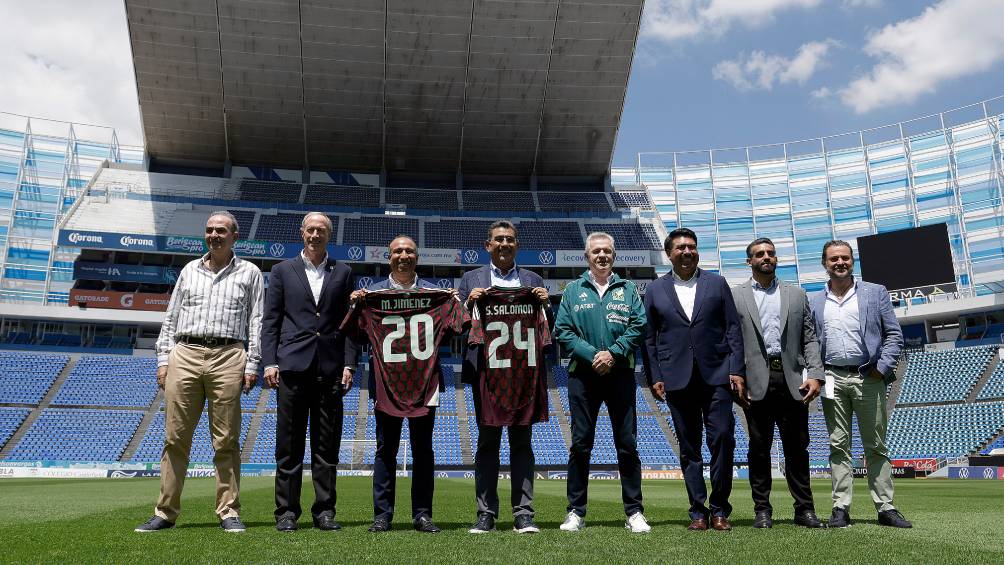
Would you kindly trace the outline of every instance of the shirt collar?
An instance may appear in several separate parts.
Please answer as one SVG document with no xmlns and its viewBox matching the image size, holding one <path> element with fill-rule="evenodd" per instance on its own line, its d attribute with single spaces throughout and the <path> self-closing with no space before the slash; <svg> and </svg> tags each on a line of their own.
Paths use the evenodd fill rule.
<svg viewBox="0 0 1004 565">
<path fill-rule="evenodd" d="M 222 273 L 227 270 L 232 266 L 236 265 L 238 261 L 240 261 L 236 254 L 232 252 L 231 258 L 227 265 L 220 269 L 216 274 Z M 199 266 L 204 269 L 210 272 L 208 268 L 204 265 L 210 256 L 210 252 L 206 252 L 202 257 L 199 262 Z"/>
<path fill-rule="evenodd" d="M 671 274 L 673 279 L 680 282 L 686 284 L 695 282 L 700 275 L 702 269 L 698 268 L 690 279 L 684 280 L 676 273 L 675 269 L 671 269 Z"/>
<path fill-rule="evenodd" d="M 770 285 L 764 288 L 756 279 L 751 277 L 752 285 L 753 289 L 768 292 L 778 287 L 779 282 L 777 277 L 775 276 L 772 280 Z"/>
<path fill-rule="evenodd" d="M 507 279 L 513 276 L 518 272 L 516 264 L 514 263 L 510 270 L 504 273 L 493 263 L 491 263 L 491 269 L 494 275 L 499 278 L 503 279 Z"/>
<path fill-rule="evenodd" d="M 390 287 L 394 289 L 403 290 L 410 290 L 417 287 L 418 280 L 418 276 L 416 271 L 415 277 L 409 285 L 404 285 L 400 284 L 390 275 L 388 276 Z"/>
<path fill-rule="evenodd" d="M 323 269 L 326 266 L 329 258 L 327 251 L 322 261 L 319 265 L 315 266 L 309 259 L 306 255 L 304 251 L 301 251 L 300 256 L 301 259 L 308 269 L 317 270 Z"/>
<path fill-rule="evenodd" d="M 845 301 L 853 295 L 856 294 L 856 290 L 858 285 L 858 280 L 854 278 L 854 283 L 848 290 L 846 294 L 842 297 L 841 301 Z M 829 280 L 824 285 L 826 296 L 834 300 L 838 300 L 836 296 L 832 291 L 829 284 Z"/>
</svg>

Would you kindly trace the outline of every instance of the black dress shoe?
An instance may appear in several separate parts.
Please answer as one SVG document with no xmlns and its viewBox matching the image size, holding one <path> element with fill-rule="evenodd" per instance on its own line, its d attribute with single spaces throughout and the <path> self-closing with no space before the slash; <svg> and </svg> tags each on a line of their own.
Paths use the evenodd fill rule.
<svg viewBox="0 0 1004 565">
<path fill-rule="evenodd" d="M 912 523 L 906 520 L 901 513 L 894 509 L 889 510 L 878 513 L 878 522 L 880 525 L 900 528 L 912 528 Z"/>
<path fill-rule="evenodd" d="M 390 521 L 384 518 L 376 518 L 368 530 L 370 532 L 385 532 L 390 530 L 391 526 Z"/>
<path fill-rule="evenodd" d="M 772 519 L 772 515 L 770 511 L 757 511 L 755 514 L 755 519 L 753 523 L 753 528 L 764 529 L 768 529 L 772 528 L 773 524 Z"/>
<path fill-rule="evenodd" d="M 161 531 L 173 528 L 176 524 L 174 522 L 170 522 L 155 515 L 147 521 L 134 529 L 135 532 L 143 533 L 147 533 Z"/>
<path fill-rule="evenodd" d="M 328 512 L 325 512 L 314 518 L 313 521 L 314 527 L 319 530 L 326 531 L 336 531 L 342 529 L 341 525 L 334 519 L 334 515 Z"/>
<path fill-rule="evenodd" d="M 807 510 L 795 515 L 794 520 L 794 524 L 808 528 L 824 528 L 825 526 L 816 515 L 814 511 L 810 510 Z"/>
<path fill-rule="evenodd" d="M 289 532 L 296 531 L 298 528 L 297 522 L 295 517 L 291 515 L 285 515 L 278 518 L 276 524 L 276 530 L 282 532 Z"/>
<path fill-rule="evenodd" d="M 414 528 L 416 531 L 428 533 L 439 533 L 441 530 L 434 523 L 430 517 L 426 516 L 421 516 L 414 520 Z"/>
<path fill-rule="evenodd" d="M 468 530 L 469 533 L 476 534 L 487 533 L 495 530 L 495 518 L 490 514 L 486 513 L 478 514 L 478 519 L 474 525 Z"/>
<path fill-rule="evenodd" d="M 851 524 L 851 520 L 848 511 L 841 507 L 834 507 L 831 514 L 831 517 L 827 525 L 830 528 L 848 528 Z"/>
</svg>

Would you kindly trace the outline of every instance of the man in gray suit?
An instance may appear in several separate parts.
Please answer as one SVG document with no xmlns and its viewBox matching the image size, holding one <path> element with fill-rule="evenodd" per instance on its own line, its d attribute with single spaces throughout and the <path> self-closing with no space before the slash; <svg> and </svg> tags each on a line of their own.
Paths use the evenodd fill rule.
<svg viewBox="0 0 1004 565">
<path fill-rule="evenodd" d="M 854 257 L 852 247 L 846 241 L 832 240 L 823 246 L 822 263 L 829 277 L 828 285 L 809 299 L 820 344 L 826 379 L 823 397 L 823 406 L 830 438 L 830 462 L 833 485 L 833 510 L 828 527 L 847 527 L 851 523 L 849 511 L 852 499 L 851 419 L 856 413 L 866 460 L 869 488 L 881 525 L 903 528 L 913 527 L 893 505 L 893 482 L 885 439 L 888 424 L 887 387 L 895 378 L 895 368 L 903 346 L 902 331 L 892 307 L 887 289 L 881 285 L 853 280 Z"/>
<path fill-rule="evenodd" d="M 797 285 L 779 280 L 775 275 L 777 260 L 775 246 L 769 238 L 758 238 L 746 246 L 747 262 L 752 271 L 751 279 L 732 290 L 742 328 L 746 368 L 747 397 L 744 403 L 749 435 L 749 476 L 755 513 L 754 528 L 771 528 L 773 524 L 769 498 L 772 484 L 771 471 L 771 449 L 776 425 L 779 431 L 785 458 L 785 473 L 789 490 L 794 500 L 794 523 L 809 528 L 824 527 L 815 513 L 809 478 L 809 459 L 808 406 L 819 394 L 824 378 L 814 323 L 805 292 Z M 807 369 L 809 378 L 803 382 L 802 370 Z"/>
</svg>

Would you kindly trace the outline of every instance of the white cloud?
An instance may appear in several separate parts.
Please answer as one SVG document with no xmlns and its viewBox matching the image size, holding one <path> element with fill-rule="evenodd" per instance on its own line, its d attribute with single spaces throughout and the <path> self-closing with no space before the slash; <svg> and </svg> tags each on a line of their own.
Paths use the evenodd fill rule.
<svg viewBox="0 0 1004 565">
<path fill-rule="evenodd" d="M 642 36 L 668 42 L 672 42 L 705 34 L 720 35 L 725 32 L 735 23 L 740 22 L 748 26 L 757 26 L 772 21 L 776 13 L 787 10 L 801 8 L 811 8 L 820 4 L 822 0 L 647 0 L 642 25 Z"/>
<path fill-rule="evenodd" d="M 737 59 L 721 61 L 712 69 L 712 74 L 715 79 L 725 81 L 740 90 L 751 90 L 755 89 L 770 90 L 777 84 L 797 83 L 804 84 L 820 69 L 826 64 L 826 58 L 830 50 L 840 45 L 836 40 L 827 39 L 803 44 L 794 56 L 790 58 L 757 50 L 749 54 L 741 53 Z"/>
<path fill-rule="evenodd" d="M 65 121 L 115 127 L 121 144 L 142 145 L 139 111 L 123 2 L 81 2 L 77 0 L 49 0 L 42 2 L 22 2 L 15 0 L 0 0 L 0 10 L 4 15 L 4 30 L 0 37 L 0 66 L 5 76 L 0 92 L 0 111 Z M 77 131 L 78 137 L 94 131 L 81 126 Z"/>
<path fill-rule="evenodd" d="M 864 47 L 865 53 L 877 59 L 877 63 L 865 74 L 856 78 L 839 91 L 840 100 L 859 114 L 878 108 L 913 101 L 923 94 L 934 93 L 940 84 L 954 79 L 987 71 L 1004 59 L 1004 28 L 996 15 L 1004 13 L 1004 0 L 942 0 L 915 17 L 886 26 L 869 37 Z"/>
</svg>

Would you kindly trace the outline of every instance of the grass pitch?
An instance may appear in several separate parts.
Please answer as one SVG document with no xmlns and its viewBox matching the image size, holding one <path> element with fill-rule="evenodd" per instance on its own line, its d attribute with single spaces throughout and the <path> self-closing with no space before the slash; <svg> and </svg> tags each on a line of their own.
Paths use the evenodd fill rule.
<svg viewBox="0 0 1004 565">
<path fill-rule="evenodd" d="M 339 478 L 338 519 L 344 528 L 341 532 L 324 533 L 313 529 L 308 515 L 300 518 L 300 531 L 282 534 L 274 530 L 272 478 L 242 479 L 242 517 L 249 528 L 245 534 L 224 534 L 213 514 L 213 479 L 188 479 L 182 515 L 175 530 L 141 535 L 131 530 L 150 516 L 158 488 L 157 479 L 0 479 L 0 560 L 7 562 L 114 562 L 121 563 L 172 562 L 369 562 L 620 563 L 676 562 L 877 563 L 1004 563 L 1004 481 L 899 480 L 896 484 L 897 506 L 914 524 L 912 531 L 879 527 L 864 480 L 856 480 L 855 505 L 851 513 L 856 524 L 845 530 L 807 530 L 791 524 L 791 500 L 782 481 L 774 483 L 775 529 L 754 531 L 748 482 L 737 480 L 732 494 L 734 531 L 730 532 L 687 532 L 686 497 L 683 481 L 646 481 L 643 490 L 647 516 L 654 527 L 650 535 L 633 535 L 625 530 L 618 482 L 592 480 L 586 530 L 569 534 L 556 529 L 565 514 L 565 481 L 536 481 L 537 521 L 543 531 L 537 535 L 516 535 L 504 510 L 497 532 L 476 536 L 466 533 L 475 516 L 473 480 L 437 479 L 433 517 L 445 532 L 434 536 L 411 531 L 408 479 L 399 479 L 397 514 L 392 532 L 374 535 L 366 531 L 372 519 L 371 483 L 369 478 Z M 812 482 L 820 517 L 829 514 L 829 481 Z M 500 480 L 500 495 L 505 509 L 509 484 Z M 309 479 L 305 483 L 304 508 L 309 509 L 311 494 Z"/>
</svg>

